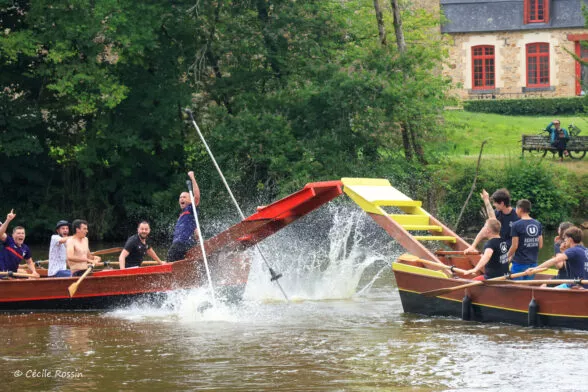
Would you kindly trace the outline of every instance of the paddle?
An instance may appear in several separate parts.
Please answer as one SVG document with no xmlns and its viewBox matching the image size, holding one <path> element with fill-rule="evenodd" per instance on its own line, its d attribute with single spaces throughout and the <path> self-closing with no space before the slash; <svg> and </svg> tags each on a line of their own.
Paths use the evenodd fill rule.
<svg viewBox="0 0 588 392">
<path fill-rule="evenodd" d="M 70 298 L 73 297 L 82 281 L 91 273 L 94 267 L 91 263 L 88 267 L 88 268 L 80 278 L 75 283 L 71 284 L 68 288 Z"/>
<path fill-rule="evenodd" d="M 97 256 L 108 254 L 116 253 L 120 253 L 123 249 L 122 247 L 115 247 L 117 248 L 112 248 L 101 250 L 94 252 L 91 253 L 92 255 Z M 37 261 L 36 264 L 42 265 L 46 265 L 50 262 L 47 260 L 43 260 L 41 261 Z"/>
<path fill-rule="evenodd" d="M 31 274 L 21 273 L 9 271 L 2 271 L 4 272 L 0 272 L 0 276 L 19 277 L 31 277 L 36 278 L 35 275 Z"/>
<path fill-rule="evenodd" d="M 420 262 L 421 263 L 438 267 L 443 269 L 450 270 L 451 272 L 455 271 L 463 274 L 467 271 L 453 266 L 449 266 L 440 262 L 436 262 L 423 259 L 420 258 L 416 256 L 406 254 L 399 257 L 399 259 L 406 261 Z"/>
<path fill-rule="evenodd" d="M 440 256 L 451 255 L 460 255 L 465 256 L 474 255 L 478 255 L 481 253 L 477 252 L 474 252 L 466 254 L 464 254 L 464 251 L 445 251 L 439 250 L 435 252 L 435 254 Z"/>
<path fill-rule="evenodd" d="M 530 275 L 526 270 L 522 272 L 498 277 L 482 281 L 476 281 L 452 287 L 448 288 L 438 289 L 424 292 L 420 293 L 425 296 L 437 296 L 445 294 L 453 291 L 462 289 L 481 285 L 489 283 L 491 284 L 494 282 L 499 283 L 508 279 L 520 277 Z M 547 268 L 540 268 L 535 271 L 540 272 L 547 270 Z"/>
<path fill-rule="evenodd" d="M 124 249 L 121 247 L 115 247 L 117 248 L 112 248 L 101 250 L 94 252 L 90 253 L 95 256 L 96 256 L 114 253 L 119 253 Z"/>
<path fill-rule="evenodd" d="M 522 285 L 547 284 L 577 284 L 581 285 L 588 284 L 588 279 L 579 279 L 575 280 L 571 279 L 552 279 L 550 280 L 533 280 L 515 281 L 511 281 L 501 282 L 504 283 Z M 501 283 L 499 282 L 494 282 L 486 281 L 486 283 Z"/>
</svg>

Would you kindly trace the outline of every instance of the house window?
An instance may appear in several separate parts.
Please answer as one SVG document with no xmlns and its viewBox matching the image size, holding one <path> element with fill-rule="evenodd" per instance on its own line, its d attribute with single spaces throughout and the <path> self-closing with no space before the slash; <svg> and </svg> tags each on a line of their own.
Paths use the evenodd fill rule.
<svg viewBox="0 0 588 392">
<path fill-rule="evenodd" d="M 494 46 L 474 46 L 472 49 L 472 71 L 473 75 L 472 80 L 472 89 L 495 89 L 495 55 Z"/>
<path fill-rule="evenodd" d="M 527 87 L 549 87 L 549 43 L 534 43 L 526 45 L 527 78 Z"/>
<path fill-rule="evenodd" d="M 549 0 L 524 0 L 524 15 L 525 23 L 549 23 Z"/>
<path fill-rule="evenodd" d="M 583 61 L 581 62 L 577 62 L 577 66 L 576 77 L 577 81 L 576 86 L 576 93 L 583 96 L 586 95 L 588 88 L 588 41 L 576 41 L 576 47 L 577 45 L 576 52 L 577 56 Z"/>
</svg>

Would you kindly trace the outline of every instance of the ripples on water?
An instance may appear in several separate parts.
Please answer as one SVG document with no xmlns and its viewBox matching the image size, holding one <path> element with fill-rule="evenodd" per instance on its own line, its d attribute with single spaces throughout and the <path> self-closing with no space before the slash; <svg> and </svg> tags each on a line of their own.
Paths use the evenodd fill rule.
<svg viewBox="0 0 588 392">
<path fill-rule="evenodd" d="M 523 391 L 549 388 L 558 391 L 583 391 L 585 387 L 588 358 L 588 333 L 580 331 L 520 328 L 512 325 L 467 323 L 456 319 L 404 315 L 388 263 L 401 252 L 364 217 L 345 210 L 330 210 L 334 220 L 314 226 L 306 232 L 288 230 L 264 246 L 264 254 L 285 276 L 280 282 L 293 301 L 284 304 L 278 289 L 269 282 L 267 271 L 256 261 L 244 301 L 237 305 L 222 304 L 200 313 L 199 307 L 210 298 L 204 289 L 173 293 L 162 308 L 139 305 L 106 313 L 17 314 L 0 316 L 4 340 L 0 353 L 0 382 L 3 390 L 135 390 L 352 391 Z M 316 238 L 316 231 L 330 234 L 323 240 Z M 282 249 L 278 255 L 268 249 Z"/>
</svg>

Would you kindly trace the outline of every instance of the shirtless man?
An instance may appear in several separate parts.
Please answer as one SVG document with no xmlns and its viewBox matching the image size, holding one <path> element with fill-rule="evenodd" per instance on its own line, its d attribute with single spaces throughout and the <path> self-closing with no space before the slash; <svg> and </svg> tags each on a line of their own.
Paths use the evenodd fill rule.
<svg viewBox="0 0 588 392">
<path fill-rule="evenodd" d="M 77 219 L 73 221 L 72 226 L 74 233 L 67 241 L 66 244 L 67 263 L 73 276 L 81 276 L 88 267 L 88 264 L 94 265 L 102 260 L 97 256 L 93 256 L 90 251 L 87 237 L 88 229 L 88 223 L 84 220 Z"/>
</svg>

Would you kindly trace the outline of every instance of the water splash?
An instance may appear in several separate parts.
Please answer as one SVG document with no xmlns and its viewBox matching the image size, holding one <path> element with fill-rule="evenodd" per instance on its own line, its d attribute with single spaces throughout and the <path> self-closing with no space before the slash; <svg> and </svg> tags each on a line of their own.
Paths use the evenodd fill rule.
<svg viewBox="0 0 588 392">
<path fill-rule="evenodd" d="M 283 277 L 280 281 L 285 291 L 293 301 L 347 299 L 356 295 L 358 285 L 367 269 L 377 263 L 379 270 L 373 277 L 372 282 L 363 288 L 362 292 L 367 291 L 383 270 L 390 267 L 391 258 L 385 248 L 390 241 L 378 235 L 374 238 L 373 222 L 361 211 L 346 205 L 334 205 L 322 210 L 317 214 L 312 214 L 313 224 L 300 227 L 287 228 L 264 242 L 263 248 L 266 255 L 266 250 L 272 249 L 271 258 L 274 268 L 282 272 Z M 269 282 L 267 269 L 258 254 L 251 253 L 253 263 L 245 295 L 245 300 L 277 301 L 282 299 L 281 293 L 274 283 Z M 326 227 L 325 222 L 330 224 L 330 229 Z"/>
</svg>

